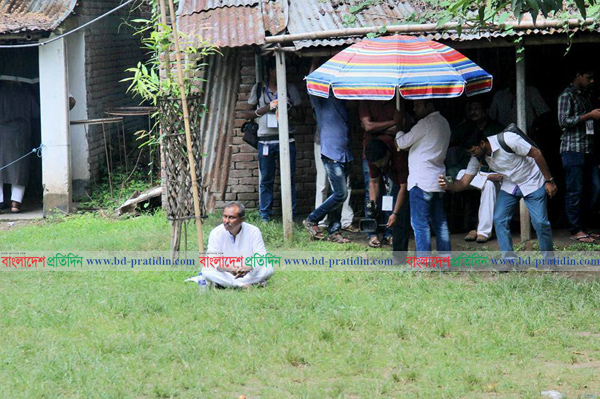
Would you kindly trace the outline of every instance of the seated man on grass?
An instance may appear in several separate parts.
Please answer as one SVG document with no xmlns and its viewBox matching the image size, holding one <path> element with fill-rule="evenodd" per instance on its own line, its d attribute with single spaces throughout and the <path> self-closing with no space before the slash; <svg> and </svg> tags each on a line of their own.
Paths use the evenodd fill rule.
<svg viewBox="0 0 600 399">
<path fill-rule="evenodd" d="M 209 236 L 207 253 L 212 255 L 219 254 L 226 257 L 233 256 L 252 256 L 256 254 L 264 255 L 267 253 L 260 229 L 255 226 L 244 222 L 245 218 L 245 208 L 243 204 L 236 201 L 228 202 L 223 211 L 223 223 L 212 230 Z M 271 277 L 274 271 L 273 266 L 247 266 L 243 263 L 241 266 L 229 267 L 219 267 L 205 266 L 202 270 L 203 275 L 207 281 L 221 287 L 230 288 L 247 288 L 253 285 L 266 285 L 266 281 Z"/>
</svg>

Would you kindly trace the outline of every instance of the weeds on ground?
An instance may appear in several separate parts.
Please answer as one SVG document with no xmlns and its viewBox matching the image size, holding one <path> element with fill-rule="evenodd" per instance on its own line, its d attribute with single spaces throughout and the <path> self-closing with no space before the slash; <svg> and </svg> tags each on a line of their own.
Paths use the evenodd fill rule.
<svg viewBox="0 0 600 399">
<path fill-rule="evenodd" d="M 112 191 L 106 174 L 102 180 L 91 187 L 91 192 L 88 197 L 80 202 L 78 208 L 87 211 L 107 210 L 112 211 L 133 195 L 137 191 L 141 192 L 154 186 L 161 182 L 152 182 L 147 172 L 140 169 L 136 169 L 132 172 L 126 172 L 121 167 L 112 172 Z"/>
</svg>

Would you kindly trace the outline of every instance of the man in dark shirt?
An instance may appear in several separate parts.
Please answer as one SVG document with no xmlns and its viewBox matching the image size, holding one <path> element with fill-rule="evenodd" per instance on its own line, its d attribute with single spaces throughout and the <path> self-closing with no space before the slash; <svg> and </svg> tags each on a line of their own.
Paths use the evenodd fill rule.
<svg viewBox="0 0 600 399">
<path fill-rule="evenodd" d="M 364 152 L 367 142 L 372 139 L 376 139 L 383 136 L 395 137 L 396 132 L 404 127 L 402 126 L 397 126 L 398 116 L 396 109 L 395 100 L 390 100 L 386 102 L 376 101 L 360 101 L 359 106 L 359 117 L 364 131 L 363 140 L 363 175 L 365 187 L 365 214 L 367 211 L 366 207 L 370 200 L 380 203 L 381 198 L 374 198 L 369 196 L 370 177 L 368 162 L 365 157 Z M 369 246 L 374 247 L 380 247 L 381 243 L 376 235 L 368 234 Z M 385 229 L 383 237 L 383 243 L 389 243 L 393 241 L 391 229 Z M 385 192 L 379 194 L 388 194 Z"/>
<path fill-rule="evenodd" d="M 320 133 L 321 143 L 321 157 L 331 188 L 331 195 L 304 220 L 303 224 L 313 239 L 323 239 L 322 234 L 318 228 L 318 223 L 327 216 L 329 224 L 328 231 L 328 239 L 333 242 L 340 243 L 347 243 L 351 241 L 341 235 L 341 216 L 342 206 L 348 195 L 348 177 L 350 169 L 350 163 L 353 159 L 350 143 L 348 121 L 348 112 L 343 102 L 331 95 L 327 98 L 310 96 L 310 100 L 314 110 Z M 313 67 L 317 66 L 313 62 Z"/>
<path fill-rule="evenodd" d="M 409 228 L 409 213 L 407 183 L 408 171 L 408 155 L 406 151 L 398 151 L 393 138 L 387 135 L 381 135 L 377 138 L 369 140 L 365 147 L 365 157 L 368 162 L 370 177 L 369 190 L 370 198 L 377 198 L 381 190 L 381 177 L 388 177 L 391 184 L 392 206 L 393 210 L 387 221 L 387 227 L 392 229 L 392 248 L 395 261 L 405 262 L 406 252 L 408 248 Z"/>
<path fill-rule="evenodd" d="M 595 121 L 600 119 L 600 109 L 594 109 L 588 92 L 594 84 L 594 73 L 591 68 L 581 67 L 576 70 L 574 81 L 561 93 L 558 99 L 558 117 L 560 126 L 563 132 L 561 139 L 560 151 L 566 176 L 566 185 L 565 204 L 567 220 L 570 226 L 571 238 L 584 243 L 592 243 L 596 240 L 585 231 L 585 221 L 589 219 L 590 213 L 598 197 L 600 190 L 600 182 L 597 164 L 594 159 L 593 137 L 595 129 Z M 586 187 L 587 195 L 583 195 L 584 187 Z"/>
</svg>

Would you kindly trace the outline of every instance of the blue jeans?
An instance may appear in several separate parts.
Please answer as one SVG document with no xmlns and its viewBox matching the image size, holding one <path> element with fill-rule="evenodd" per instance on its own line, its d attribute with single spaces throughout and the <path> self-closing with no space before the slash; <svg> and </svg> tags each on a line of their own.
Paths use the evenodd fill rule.
<svg viewBox="0 0 600 399">
<path fill-rule="evenodd" d="M 444 203 L 443 199 L 444 193 L 440 192 L 426 192 L 416 186 L 409 191 L 410 205 L 410 213 L 411 223 L 415 236 L 417 256 L 427 256 L 431 251 L 431 227 L 434 231 L 436 236 L 436 246 L 438 253 L 449 253 L 451 249 L 450 235 L 444 207 Z"/>
<path fill-rule="evenodd" d="M 328 215 L 329 226 L 328 229 L 329 234 L 333 234 L 341 229 L 341 213 L 343 204 L 348 195 L 347 179 L 350 171 L 350 163 L 343 163 L 332 160 L 326 157 L 322 156 L 323 163 L 331 188 L 331 194 L 325 201 L 308 216 L 308 220 L 313 223 L 318 223 Z"/>
<path fill-rule="evenodd" d="M 534 192 L 524 197 L 520 189 L 517 189 L 514 195 L 501 190 L 497 197 L 494 214 L 494 224 L 496 231 L 498 243 L 504 257 L 514 257 L 512 238 L 509 225 L 519 200 L 523 197 L 530 214 L 532 224 L 537 234 L 539 245 L 544 257 L 549 256 L 553 256 L 553 240 L 551 227 L 547 213 L 547 197 L 544 185 L 543 186 Z"/>
<path fill-rule="evenodd" d="M 370 196 L 369 192 L 370 188 L 370 172 L 367 159 L 363 159 L 363 176 L 365 187 L 365 195 L 364 208 L 365 216 L 367 213 L 367 206 L 370 201 Z M 384 183 L 382 178 L 380 187 L 382 187 L 380 190 L 380 197 L 374 201 L 377 203 L 377 209 L 381 209 L 382 205 L 382 196 L 387 194 Z M 386 224 L 388 219 L 392 212 L 378 212 L 378 224 L 383 224 L 385 219 Z M 386 227 L 384 230 L 384 239 L 393 235 L 392 230 Z M 371 233 L 367 233 L 368 238 L 377 234 Z M 392 191 L 392 186 L 393 184 L 390 180 L 390 191 Z"/>
<path fill-rule="evenodd" d="M 279 150 L 279 143 L 273 143 L 265 144 L 258 142 L 258 158 L 260 173 L 260 194 L 259 207 L 261 219 L 267 221 L 272 217 L 273 211 L 273 187 L 275 179 L 276 164 L 279 160 L 280 151 Z M 296 213 L 296 191 L 294 178 L 296 159 L 296 155 L 295 142 L 289 143 L 290 149 L 291 188 L 292 198 L 292 209 L 294 216 Z M 268 155 L 264 157 L 263 152 L 263 146 L 269 146 Z"/>
<path fill-rule="evenodd" d="M 594 161 L 592 154 L 588 154 L 573 152 L 563 152 L 561 156 L 566 175 L 565 211 L 572 235 L 585 230 L 586 221 L 590 220 L 591 212 L 597 200 L 600 189 L 600 180 L 597 166 Z"/>
</svg>

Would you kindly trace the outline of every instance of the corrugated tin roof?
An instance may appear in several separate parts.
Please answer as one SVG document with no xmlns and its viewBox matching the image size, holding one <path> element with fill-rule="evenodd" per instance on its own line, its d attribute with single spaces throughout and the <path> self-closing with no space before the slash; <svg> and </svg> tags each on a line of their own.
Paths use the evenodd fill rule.
<svg viewBox="0 0 600 399">
<path fill-rule="evenodd" d="M 286 31 L 290 34 L 297 34 L 328 31 L 356 27 L 382 26 L 396 25 L 408 20 L 411 15 L 422 15 L 431 10 L 431 4 L 416 0 L 384 0 L 368 8 L 357 15 L 357 20 L 350 26 L 344 25 L 344 15 L 349 15 L 349 7 L 357 3 L 353 0 L 181 0 L 179 16 L 181 29 L 189 34 L 203 26 L 212 27 L 201 36 L 209 38 L 221 47 L 235 47 L 254 44 L 264 44 L 267 32 L 273 36 Z M 554 27 L 537 29 L 502 31 L 496 30 L 472 32 L 465 31 L 461 36 L 455 31 L 433 30 L 429 32 L 417 33 L 405 32 L 405 33 L 437 40 L 467 41 L 484 39 L 533 35 L 549 35 L 565 32 L 566 28 Z M 320 46 L 339 46 L 353 43 L 362 39 L 362 37 L 346 37 L 316 40 L 305 40 L 293 42 L 296 49 Z M 579 28 L 579 30 L 598 31 L 595 27 Z M 526 13 L 523 18 L 526 20 L 531 17 Z M 544 20 L 541 16 L 538 21 Z"/>
<path fill-rule="evenodd" d="M 189 15 L 204 11 L 208 11 L 214 9 L 228 7 L 233 7 L 254 6 L 258 4 L 259 0 L 182 0 L 179 4 L 179 8 L 177 12 L 178 16 Z"/>
<path fill-rule="evenodd" d="M 190 36 L 194 42 L 199 42 L 193 38 L 199 35 L 204 39 L 220 47 L 236 47 L 254 44 L 261 44 L 265 43 L 265 29 L 260 7 L 256 6 L 241 6 L 239 7 L 229 7 L 219 8 L 208 11 L 196 13 L 189 15 L 183 15 L 179 17 L 179 29 Z"/>
<path fill-rule="evenodd" d="M 261 4 L 262 8 L 263 22 L 266 30 L 272 35 L 276 35 L 284 31 L 288 25 L 289 9 L 287 0 L 262 0 Z"/>
<path fill-rule="evenodd" d="M 0 34 L 7 33 L 15 33 L 25 31 L 51 31 L 58 27 L 69 15 L 73 10 L 76 4 L 76 0 L 0 0 Z"/>
<path fill-rule="evenodd" d="M 343 16 L 349 14 L 350 5 L 345 2 L 337 0 L 290 0 L 288 30 L 290 34 L 295 34 L 348 28 L 344 24 Z M 404 20 L 410 15 L 420 11 L 408 3 L 385 0 L 380 3 L 370 7 L 359 14 L 354 26 L 361 27 L 396 24 L 399 20 Z M 352 43 L 357 39 L 347 38 L 340 39 L 312 40 L 294 42 L 295 47 L 299 49 L 316 46 L 337 46 Z"/>
</svg>

